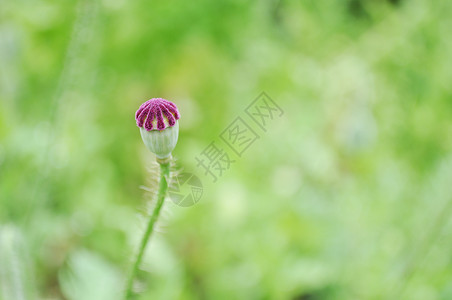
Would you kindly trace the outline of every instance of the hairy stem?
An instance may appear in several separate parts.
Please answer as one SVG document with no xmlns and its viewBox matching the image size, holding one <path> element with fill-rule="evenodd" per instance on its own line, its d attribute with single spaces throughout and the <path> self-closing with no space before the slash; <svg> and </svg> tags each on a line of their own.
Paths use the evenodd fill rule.
<svg viewBox="0 0 452 300">
<path fill-rule="evenodd" d="M 131 271 L 128 278 L 127 282 L 125 295 L 125 299 L 132 299 L 133 295 L 133 282 L 138 270 L 141 263 L 142 258 L 150 237 L 153 231 L 154 226 L 159 216 L 162 207 L 164 202 L 165 196 L 167 192 L 168 187 L 167 178 L 169 174 L 169 161 L 164 163 L 160 163 L 160 178 L 159 187 L 156 205 L 151 215 L 145 232 L 142 238 L 136 258 Z"/>
</svg>

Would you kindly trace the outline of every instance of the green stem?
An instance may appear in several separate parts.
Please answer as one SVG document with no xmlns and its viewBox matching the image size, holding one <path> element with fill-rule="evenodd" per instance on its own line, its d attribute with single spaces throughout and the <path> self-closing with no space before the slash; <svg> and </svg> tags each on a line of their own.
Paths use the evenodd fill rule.
<svg viewBox="0 0 452 300">
<path fill-rule="evenodd" d="M 158 193 L 157 202 L 155 207 L 150 218 L 145 232 L 142 238 L 138 253 L 132 269 L 129 275 L 127 282 L 126 288 L 125 299 L 132 299 L 133 293 L 133 282 L 139 268 L 145 250 L 150 237 L 153 231 L 154 226 L 158 218 L 168 189 L 167 178 L 169 174 L 169 162 L 164 163 L 160 163 L 160 181 Z"/>
</svg>

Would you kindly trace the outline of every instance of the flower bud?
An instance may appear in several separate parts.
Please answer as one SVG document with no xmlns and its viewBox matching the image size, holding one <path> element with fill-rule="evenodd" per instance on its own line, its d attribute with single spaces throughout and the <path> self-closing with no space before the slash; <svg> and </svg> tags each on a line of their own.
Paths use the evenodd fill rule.
<svg viewBox="0 0 452 300">
<path fill-rule="evenodd" d="M 152 152 L 156 154 L 157 158 L 162 159 L 168 158 L 176 145 L 178 139 L 179 125 L 177 120 L 181 117 L 175 104 L 162 98 L 152 98 L 141 105 L 137 111 L 135 116 L 137 124 L 140 130 L 143 141 L 147 148 Z"/>
</svg>

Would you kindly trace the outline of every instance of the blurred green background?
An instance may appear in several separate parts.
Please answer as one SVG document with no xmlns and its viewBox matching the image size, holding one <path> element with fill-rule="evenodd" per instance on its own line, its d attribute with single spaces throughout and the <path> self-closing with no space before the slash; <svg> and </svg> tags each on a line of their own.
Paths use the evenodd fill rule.
<svg viewBox="0 0 452 300">
<path fill-rule="evenodd" d="M 142 143 L 133 115 L 140 104 L 151 97 L 162 97 L 175 102 L 181 111 L 179 142 L 174 152 L 178 170 L 198 172 L 204 187 L 204 195 L 198 204 L 184 209 L 168 200 L 157 232 L 146 254 L 138 288 L 143 291 L 138 299 L 452 299 L 451 223 L 452 143 L 452 1 L 360 0 L 179 1 L 107 0 L 51 1 L 0 1 L 0 296 L 4 300 L 29 299 L 118 300 L 144 225 L 147 197 L 140 187 L 153 178 L 147 170 L 154 159 Z M 239 159 L 215 183 L 197 167 L 195 157 L 227 127 L 263 90 L 285 111 Z"/>
</svg>

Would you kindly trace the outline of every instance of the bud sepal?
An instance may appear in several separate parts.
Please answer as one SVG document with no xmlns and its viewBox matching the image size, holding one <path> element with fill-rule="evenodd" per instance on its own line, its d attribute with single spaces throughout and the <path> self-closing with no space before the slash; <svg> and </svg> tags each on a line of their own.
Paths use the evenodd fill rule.
<svg viewBox="0 0 452 300">
<path fill-rule="evenodd" d="M 152 130 L 148 131 L 142 127 L 140 129 L 141 136 L 145 145 L 149 150 L 155 154 L 157 158 L 162 159 L 168 158 L 178 142 L 179 124 L 177 120 L 174 126 L 168 127 L 163 130 Z"/>
</svg>

